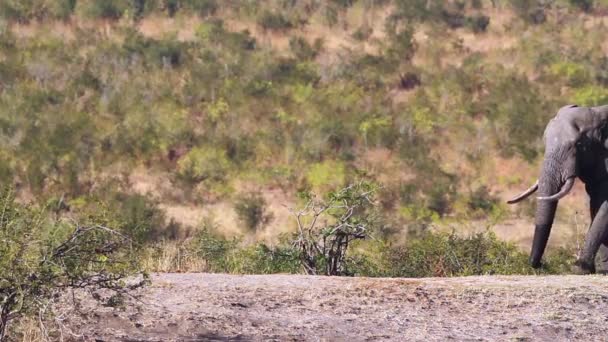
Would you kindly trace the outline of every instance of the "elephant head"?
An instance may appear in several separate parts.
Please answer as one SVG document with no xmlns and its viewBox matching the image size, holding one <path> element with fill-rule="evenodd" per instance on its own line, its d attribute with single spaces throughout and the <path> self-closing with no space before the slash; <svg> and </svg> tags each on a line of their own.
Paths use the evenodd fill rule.
<svg viewBox="0 0 608 342">
<path fill-rule="evenodd" d="M 568 194 L 573 187 L 576 177 L 581 177 L 580 169 L 586 162 L 588 151 L 603 143 L 605 139 L 603 135 L 608 110 L 603 107 L 586 108 L 570 105 L 560 109 L 555 117 L 550 121 L 545 130 L 544 134 L 545 152 L 540 175 L 535 184 L 523 193 L 507 202 L 511 204 L 519 202 L 537 191 L 539 195 L 535 217 L 535 230 L 530 257 L 530 263 L 535 268 L 540 267 L 542 258 L 550 233 L 559 200 Z"/>
</svg>

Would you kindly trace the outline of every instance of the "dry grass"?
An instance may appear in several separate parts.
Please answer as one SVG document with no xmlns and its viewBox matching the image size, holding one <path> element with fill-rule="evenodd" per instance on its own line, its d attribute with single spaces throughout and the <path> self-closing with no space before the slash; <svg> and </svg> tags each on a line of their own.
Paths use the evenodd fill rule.
<svg viewBox="0 0 608 342">
<path fill-rule="evenodd" d="M 182 41 L 190 41 L 195 39 L 195 35 L 196 29 L 202 21 L 201 19 L 195 16 L 180 16 L 172 18 L 164 16 L 149 16 L 142 19 L 137 26 L 139 31 L 146 36 L 156 38 L 160 38 L 170 33 L 176 33 L 178 39 Z"/>
<path fill-rule="evenodd" d="M 179 273 L 186 272 L 204 272 L 208 270 L 206 262 L 194 253 L 189 246 L 190 240 L 184 241 L 170 241 L 158 243 L 154 251 L 148 250 L 142 260 L 142 265 L 145 270 L 149 272 L 175 272 Z"/>
<path fill-rule="evenodd" d="M 14 322 L 15 326 L 13 326 L 13 332 L 19 335 L 19 340 L 22 342 L 34 342 L 45 341 L 44 337 L 40 328 L 39 322 L 31 318 L 23 318 L 16 322 Z"/>
<path fill-rule="evenodd" d="M 83 336 L 77 333 L 67 326 L 66 316 L 74 309 L 59 307 L 55 302 L 52 306 L 54 311 L 53 315 L 47 315 L 43 318 L 33 316 L 20 318 L 12 322 L 11 330 L 9 334 L 11 341 L 30 342 L 35 342 L 70 341 L 81 340 Z"/>
</svg>

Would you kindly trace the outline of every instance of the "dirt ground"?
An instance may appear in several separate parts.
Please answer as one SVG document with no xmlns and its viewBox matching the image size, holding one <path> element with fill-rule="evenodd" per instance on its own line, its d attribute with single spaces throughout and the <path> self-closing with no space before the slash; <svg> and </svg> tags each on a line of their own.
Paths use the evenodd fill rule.
<svg viewBox="0 0 608 342">
<path fill-rule="evenodd" d="M 82 334 L 77 340 L 96 341 L 382 341 L 386 340 L 409 341 L 559 341 L 567 340 L 604 341 L 608 338 L 608 276 L 493 276 L 450 278 L 400 279 L 348 278 L 283 275 L 261 276 L 242 276 L 211 274 L 155 274 L 152 285 L 141 291 L 141 302 L 135 307 L 120 310 L 96 306 L 93 301 L 86 301 L 80 314 L 72 313 L 66 324 Z"/>
</svg>

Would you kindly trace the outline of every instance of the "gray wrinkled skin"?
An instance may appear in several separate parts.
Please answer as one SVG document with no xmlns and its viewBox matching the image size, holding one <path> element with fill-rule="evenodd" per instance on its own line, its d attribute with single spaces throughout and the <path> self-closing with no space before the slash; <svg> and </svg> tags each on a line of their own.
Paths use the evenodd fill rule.
<svg viewBox="0 0 608 342">
<path fill-rule="evenodd" d="M 592 107 L 581 107 L 574 105 L 569 105 L 560 109 L 556 115 L 548 124 L 544 133 L 545 152 L 543 164 L 538 181 L 537 208 L 535 218 L 535 231 L 530 258 L 531 265 L 536 268 L 540 267 L 542 258 L 552 226 L 559 198 L 567 194 L 575 177 L 584 182 L 590 200 L 591 225 L 585 239 L 584 247 L 575 265 L 574 272 L 583 274 L 595 273 L 595 258 L 599 251 L 600 267 L 597 271 L 608 272 L 608 106 Z M 530 195 L 525 195 L 509 202 L 514 203 Z"/>
</svg>

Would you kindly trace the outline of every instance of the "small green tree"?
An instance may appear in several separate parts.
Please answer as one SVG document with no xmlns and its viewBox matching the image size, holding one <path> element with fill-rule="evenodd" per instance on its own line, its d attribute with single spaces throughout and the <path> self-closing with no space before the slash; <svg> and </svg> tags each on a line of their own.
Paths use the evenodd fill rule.
<svg viewBox="0 0 608 342">
<path fill-rule="evenodd" d="M 346 259 L 349 246 L 353 240 L 368 238 L 370 230 L 373 226 L 375 215 L 373 196 L 379 187 L 367 182 L 359 182 L 328 194 L 326 199 L 319 199 L 312 195 L 307 195 L 307 203 L 303 209 L 298 211 L 293 211 L 298 227 L 294 244 L 300 251 L 300 259 L 305 270 L 308 274 L 343 275 L 349 275 Z"/>
<path fill-rule="evenodd" d="M 254 231 L 259 228 L 260 228 L 272 220 L 273 215 L 267 211 L 267 203 L 260 193 L 253 192 L 237 197 L 234 207 L 238 217 L 245 225 L 249 231 Z"/>
<path fill-rule="evenodd" d="M 135 273 L 137 262 L 130 250 L 130 240 L 119 232 L 109 228 L 109 224 L 116 224 L 100 215 L 87 218 L 81 223 L 63 220 L 54 220 L 45 210 L 18 204 L 12 190 L 2 190 L 0 194 L 0 341 L 6 340 L 10 323 L 24 316 L 39 315 L 50 301 L 64 291 L 77 288 L 86 289 L 91 292 L 101 289 L 111 290 L 115 295 L 120 295 L 135 287 L 141 286 L 144 282 L 128 286 L 124 280 Z"/>
</svg>

